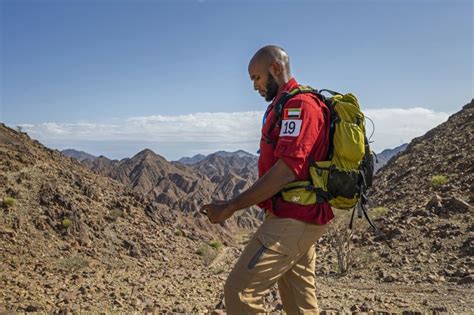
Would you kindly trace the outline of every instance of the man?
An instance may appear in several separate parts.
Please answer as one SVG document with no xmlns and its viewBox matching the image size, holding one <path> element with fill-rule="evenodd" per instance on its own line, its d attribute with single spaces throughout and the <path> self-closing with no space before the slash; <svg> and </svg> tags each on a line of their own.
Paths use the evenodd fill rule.
<svg viewBox="0 0 474 315">
<path fill-rule="evenodd" d="M 277 118 L 273 109 L 282 94 L 297 87 L 298 83 L 291 75 L 288 55 L 282 48 L 275 46 L 264 46 L 250 60 L 248 70 L 255 89 L 266 101 L 273 102 L 268 106 L 264 119 L 258 164 L 259 178 L 252 187 L 229 201 L 219 201 L 203 206 L 201 212 L 206 213 L 211 223 L 219 223 L 224 221 L 236 211 L 257 204 L 266 211 L 266 218 L 251 239 L 229 275 L 224 288 L 225 301 L 228 314 L 255 314 L 264 312 L 263 299 L 273 284 L 278 283 L 284 310 L 289 314 L 319 314 L 315 291 L 315 243 L 325 230 L 325 225 L 334 217 L 329 203 L 324 203 L 306 206 L 285 202 L 278 194 L 285 185 L 294 181 L 310 179 L 309 170 L 310 157 L 315 160 L 324 160 L 328 151 L 329 126 L 324 116 L 329 114 L 326 105 L 310 94 L 299 94 L 291 98 L 284 106 L 281 124 L 277 124 Z"/>
</svg>

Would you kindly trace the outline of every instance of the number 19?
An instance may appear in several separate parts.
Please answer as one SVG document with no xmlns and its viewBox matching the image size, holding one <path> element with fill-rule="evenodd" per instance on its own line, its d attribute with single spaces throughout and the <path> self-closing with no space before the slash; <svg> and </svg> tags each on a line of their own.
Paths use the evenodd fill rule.
<svg viewBox="0 0 474 315">
<path fill-rule="evenodd" d="M 295 122 L 291 121 L 289 122 L 285 122 L 284 124 L 284 128 L 283 133 L 286 134 L 292 134 L 295 130 Z"/>
</svg>

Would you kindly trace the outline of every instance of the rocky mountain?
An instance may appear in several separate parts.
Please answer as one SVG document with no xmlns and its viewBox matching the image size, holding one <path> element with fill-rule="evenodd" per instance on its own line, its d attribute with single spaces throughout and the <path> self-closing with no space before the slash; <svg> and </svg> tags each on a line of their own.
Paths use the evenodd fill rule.
<svg viewBox="0 0 474 315">
<path fill-rule="evenodd" d="M 227 231 L 218 225 L 210 225 L 206 218 L 197 213 L 187 216 L 156 202 L 118 182 L 93 172 L 77 161 L 67 157 L 55 150 L 50 150 L 27 136 L 0 124 L 0 285 L 0 313 L 11 312 L 42 312 L 51 313 L 120 311 L 125 312 L 153 310 L 183 312 L 207 312 L 219 297 L 219 290 L 208 290 L 209 287 L 221 287 L 223 281 L 218 273 L 209 266 L 209 252 L 216 251 L 207 244 L 231 239 Z M 145 163 L 150 160 L 160 161 L 160 157 L 144 152 L 139 156 Z M 127 161 L 132 173 L 139 173 L 139 164 L 136 168 Z M 144 187 L 148 184 L 136 178 L 135 183 Z"/>
<path fill-rule="evenodd" d="M 129 186 L 136 191 L 149 196 L 157 202 L 183 212 L 190 212 L 197 211 L 199 206 L 198 202 L 205 202 L 209 201 L 214 187 L 208 183 L 203 175 L 178 168 L 161 156 L 146 148 L 131 158 L 127 158 L 120 161 L 101 158 L 86 164 L 93 170 L 117 180 Z"/>
<path fill-rule="evenodd" d="M 237 157 L 240 158 L 259 158 L 254 155 L 243 150 L 238 150 L 234 152 L 220 151 L 218 151 L 209 155 L 198 154 L 192 157 L 184 157 L 177 161 L 178 162 L 183 164 L 192 165 L 197 164 L 211 155 L 216 155 L 225 158 Z"/>
<path fill-rule="evenodd" d="M 187 165 L 177 162 L 169 162 L 163 157 L 146 148 L 133 157 L 118 161 L 100 157 L 93 161 L 84 161 L 84 164 L 94 171 L 114 179 L 130 187 L 137 192 L 142 193 L 156 202 L 172 209 L 186 213 L 196 213 L 202 205 L 213 200 L 229 199 L 249 187 L 256 179 L 257 175 L 256 164 L 257 158 L 243 151 L 232 154 L 225 154 L 221 153 L 211 154 L 201 161 L 193 165 Z M 260 223 L 261 211 L 254 207 L 243 212 L 228 223 L 231 227 L 233 222 L 235 227 L 254 228 Z"/>
<path fill-rule="evenodd" d="M 404 144 L 392 149 L 386 149 L 381 152 L 377 154 L 377 158 L 376 162 L 374 166 L 374 171 L 376 172 L 385 165 L 386 165 L 391 158 L 395 156 L 401 152 L 406 148 L 408 144 Z"/>
<path fill-rule="evenodd" d="M 65 155 L 71 157 L 81 162 L 84 161 L 88 160 L 92 161 L 96 159 L 97 157 L 83 151 L 79 151 L 74 149 L 68 149 L 60 151 Z"/>
<path fill-rule="evenodd" d="M 215 185 L 214 194 L 222 197 L 222 199 L 228 199 L 246 190 L 258 179 L 257 164 L 259 158 L 244 151 L 238 151 L 231 154 L 222 154 L 222 152 L 218 152 L 209 155 L 201 161 L 191 166 L 194 172 L 203 174 Z M 246 228 L 254 228 L 258 226 L 263 218 L 263 211 L 255 206 L 248 209 L 234 218 L 238 226 Z"/>
<path fill-rule="evenodd" d="M 225 182 L 230 177 L 234 177 L 247 180 L 252 183 L 258 178 L 257 167 L 258 157 L 247 153 L 243 151 L 239 151 L 244 153 L 242 154 L 222 154 L 220 151 L 209 155 L 204 159 L 196 164 L 192 165 L 192 169 L 207 176 L 212 182 L 217 183 Z"/>
<path fill-rule="evenodd" d="M 192 165 L 197 163 L 203 160 L 206 156 L 202 154 L 198 154 L 191 157 L 183 157 L 177 161 L 177 162 L 188 165 Z"/>
<path fill-rule="evenodd" d="M 256 156 L 250 153 L 243 150 L 238 150 L 234 152 L 220 151 L 213 153 L 213 155 L 217 155 L 226 158 L 231 157 L 235 157 L 244 158 L 242 157 L 256 158 Z"/>
</svg>

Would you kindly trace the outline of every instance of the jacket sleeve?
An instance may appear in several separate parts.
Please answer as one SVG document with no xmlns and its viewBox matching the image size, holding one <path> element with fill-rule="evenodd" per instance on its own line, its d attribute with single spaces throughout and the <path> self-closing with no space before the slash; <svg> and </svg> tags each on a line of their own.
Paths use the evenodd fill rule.
<svg viewBox="0 0 474 315">
<path fill-rule="evenodd" d="M 324 124 L 324 118 L 321 110 L 310 97 L 294 97 L 287 102 L 282 112 L 282 120 L 281 127 L 275 151 L 275 157 L 284 161 L 286 165 L 292 169 L 297 179 L 301 179 L 302 172 L 308 164 L 308 159 L 316 142 Z"/>
</svg>

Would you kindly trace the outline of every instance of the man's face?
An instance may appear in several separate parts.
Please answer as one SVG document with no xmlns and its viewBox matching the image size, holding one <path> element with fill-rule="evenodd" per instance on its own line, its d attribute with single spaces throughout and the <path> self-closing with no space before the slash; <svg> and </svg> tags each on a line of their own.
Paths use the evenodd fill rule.
<svg viewBox="0 0 474 315">
<path fill-rule="evenodd" d="M 277 94 L 278 90 L 278 86 L 274 78 L 268 70 L 264 68 L 258 64 L 254 63 L 249 66 L 249 71 L 250 77 L 253 82 L 254 88 L 265 100 L 269 102 L 273 100 Z"/>
<path fill-rule="evenodd" d="M 266 93 L 265 100 L 269 102 L 273 100 L 276 96 L 278 92 L 278 86 L 274 78 L 271 74 L 272 73 L 268 72 L 267 76 Z"/>
</svg>

